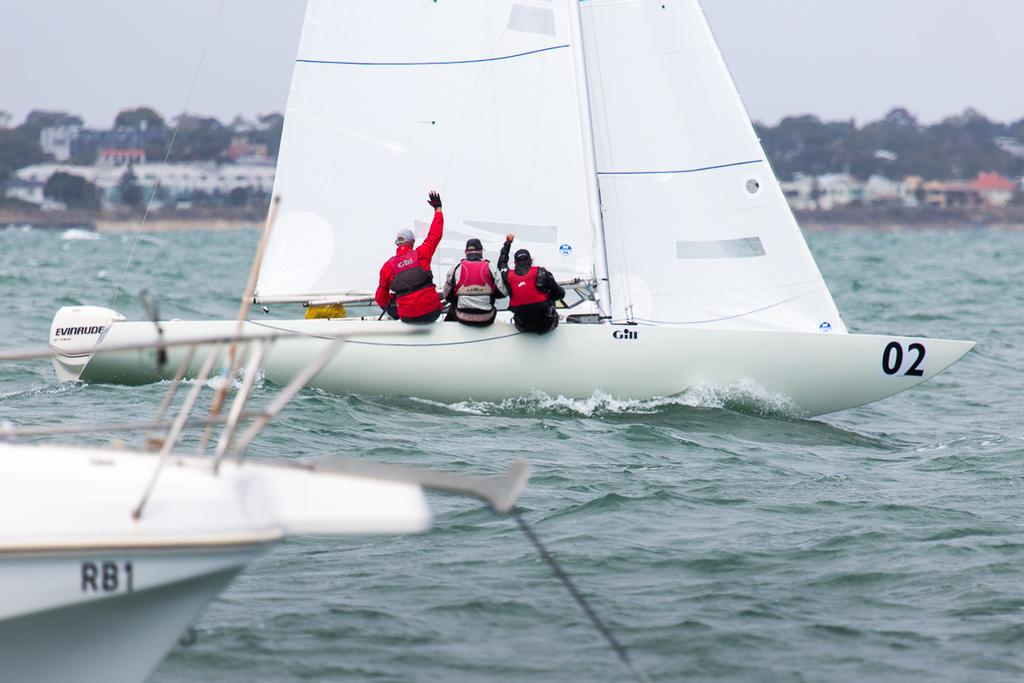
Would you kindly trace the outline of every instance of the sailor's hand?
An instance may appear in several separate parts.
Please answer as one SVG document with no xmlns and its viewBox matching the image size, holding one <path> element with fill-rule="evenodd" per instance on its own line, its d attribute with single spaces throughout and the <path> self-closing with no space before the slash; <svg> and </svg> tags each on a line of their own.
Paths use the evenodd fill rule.
<svg viewBox="0 0 1024 683">
<path fill-rule="evenodd" d="M 508 233 L 506 236 L 506 242 L 511 243 L 514 241 L 514 237 L 515 237 L 514 233 Z"/>
<path fill-rule="evenodd" d="M 442 206 L 441 197 L 437 191 L 431 191 L 428 196 L 428 204 L 436 210 L 440 210 Z"/>
</svg>

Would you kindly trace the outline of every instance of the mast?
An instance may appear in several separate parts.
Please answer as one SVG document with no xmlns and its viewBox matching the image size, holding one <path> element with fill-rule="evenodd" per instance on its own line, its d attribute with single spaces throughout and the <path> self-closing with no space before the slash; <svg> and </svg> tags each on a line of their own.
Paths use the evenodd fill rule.
<svg viewBox="0 0 1024 683">
<path fill-rule="evenodd" d="M 596 166 L 596 152 L 589 92 L 589 85 L 582 39 L 582 19 L 579 4 L 581 0 L 568 0 L 570 11 L 571 47 L 576 78 L 580 121 L 583 132 L 583 147 L 588 196 L 591 204 L 591 221 L 594 233 L 594 242 L 595 250 L 594 267 L 597 284 L 597 302 L 600 321 L 605 322 L 610 321 L 612 312 L 607 252 L 601 198 Z"/>
</svg>

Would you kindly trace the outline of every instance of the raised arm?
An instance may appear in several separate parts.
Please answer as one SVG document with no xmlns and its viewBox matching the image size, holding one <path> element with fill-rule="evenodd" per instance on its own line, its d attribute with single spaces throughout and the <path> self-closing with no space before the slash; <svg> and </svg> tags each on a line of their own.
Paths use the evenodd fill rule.
<svg viewBox="0 0 1024 683">
<path fill-rule="evenodd" d="M 514 233 L 507 233 L 505 242 L 502 247 L 499 256 L 497 264 L 498 269 L 507 294 L 508 288 L 508 264 L 511 247 L 514 240 Z"/>
<path fill-rule="evenodd" d="M 514 240 L 514 233 L 510 233 L 506 235 L 506 239 L 500 251 L 499 258 L 497 264 L 500 271 L 508 271 L 508 264 L 511 247 Z"/>
<path fill-rule="evenodd" d="M 428 233 L 422 244 L 416 249 L 420 255 L 421 261 L 426 261 L 429 269 L 429 263 L 441 240 L 443 235 L 443 226 L 444 222 L 440 195 L 435 191 L 431 191 L 428 196 L 428 202 L 434 209 L 434 216 Z"/>
</svg>

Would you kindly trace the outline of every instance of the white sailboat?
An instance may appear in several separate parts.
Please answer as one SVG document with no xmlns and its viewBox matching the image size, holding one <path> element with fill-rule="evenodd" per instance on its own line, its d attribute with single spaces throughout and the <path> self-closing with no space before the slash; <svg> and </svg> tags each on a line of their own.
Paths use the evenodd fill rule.
<svg viewBox="0 0 1024 683">
<path fill-rule="evenodd" d="M 5 592 L 0 604 L 0 654 L 4 680 L 24 682 L 84 681 L 137 683 L 147 678 L 203 608 L 250 562 L 289 536 L 414 533 L 430 528 L 431 516 L 423 491 L 428 488 L 468 494 L 486 500 L 496 512 L 509 512 L 525 483 L 528 471 L 525 461 L 516 462 L 503 477 L 491 479 L 328 458 L 316 462 L 282 461 L 242 462 L 242 454 L 254 435 L 327 359 L 316 358 L 266 411 L 243 413 L 251 382 L 244 383 L 227 418 L 202 420 L 191 426 L 224 425 L 215 453 L 200 456 L 183 454 L 173 449 L 219 352 L 214 347 L 204 360 L 200 382 L 194 383 L 177 417 L 160 439 L 160 453 L 121 447 L 88 447 L 50 443 L 18 444 L 13 439 L 45 433 L 75 433 L 67 425 L 38 429 L 0 425 L 0 513 L 5 521 L 0 531 L 0 576 Z M 153 423 L 97 426 L 90 431 L 115 431 L 155 427 Z M 265 340 L 250 342 L 250 362 L 265 351 Z M 246 418 L 257 426 L 243 433 L 234 429 Z M 164 403 L 169 406 L 179 382 L 175 380 Z"/>
<path fill-rule="evenodd" d="M 780 189 L 697 0 L 488 0 L 442 3 L 309 0 L 290 93 L 275 189 L 282 202 L 254 297 L 261 304 L 352 302 L 371 294 L 397 228 L 425 234 L 423 191 L 436 186 L 445 197 L 446 233 L 433 264 L 436 282 L 461 255 L 466 238 L 478 236 L 493 255 L 508 231 L 571 290 L 559 330 L 541 338 L 520 334 L 503 318 L 485 330 L 442 322 L 411 338 L 375 337 L 402 325 L 375 317 L 328 320 L 249 321 L 250 330 L 271 327 L 304 335 L 277 345 L 262 363 L 268 379 L 284 383 L 327 336 L 352 327 L 363 331 L 311 383 L 334 392 L 392 393 L 445 401 L 506 399 L 536 392 L 582 399 L 600 393 L 627 400 L 671 396 L 695 387 L 755 389 L 777 396 L 794 415 L 817 415 L 878 400 L 927 380 L 961 358 L 974 342 L 848 333 Z M 60 378 L 104 382 L 148 382 L 163 377 L 147 354 L 104 354 L 106 345 L 155 339 L 153 324 L 125 321 L 118 312 L 97 307 L 69 307 L 54 317 L 50 340 Z M 223 333 L 228 321 L 161 322 L 166 338 Z"/>
</svg>

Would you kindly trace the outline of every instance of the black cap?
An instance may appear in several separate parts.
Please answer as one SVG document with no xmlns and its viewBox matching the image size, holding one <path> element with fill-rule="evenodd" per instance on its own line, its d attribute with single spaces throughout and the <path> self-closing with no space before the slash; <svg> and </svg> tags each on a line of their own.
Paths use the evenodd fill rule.
<svg viewBox="0 0 1024 683">
<path fill-rule="evenodd" d="M 482 251 L 483 247 L 481 241 L 476 238 L 470 238 L 466 243 L 465 251 L 475 250 Z"/>
<path fill-rule="evenodd" d="M 525 249 L 520 249 L 515 252 L 514 257 L 514 261 L 518 263 L 531 260 L 531 256 L 529 251 Z"/>
</svg>

